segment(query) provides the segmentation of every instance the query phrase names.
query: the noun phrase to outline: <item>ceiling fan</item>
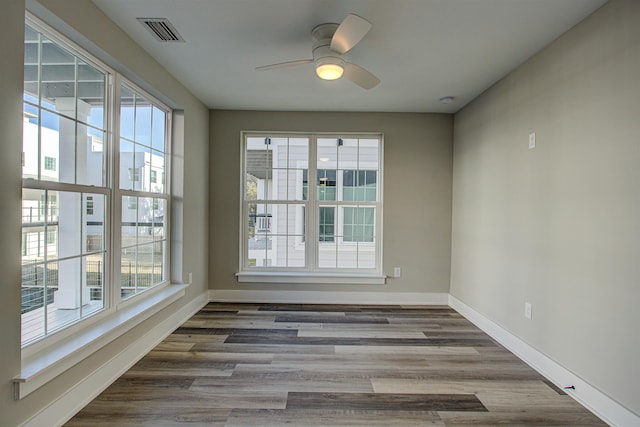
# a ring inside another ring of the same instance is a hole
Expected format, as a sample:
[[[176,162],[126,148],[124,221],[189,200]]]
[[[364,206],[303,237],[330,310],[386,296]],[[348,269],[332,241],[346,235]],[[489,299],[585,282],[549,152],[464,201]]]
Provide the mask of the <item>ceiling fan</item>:
[[[350,13],[340,24],[328,23],[318,25],[311,32],[314,42],[312,48],[312,59],[304,59],[256,67],[256,70],[263,71],[287,67],[309,64],[314,63],[318,77],[325,80],[336,80],[343,76],[365,89],[371,89],[381,82],[375,75],[363,68],[347,61],[346,55],[368,32],[372,25],[369,21],[357,15]]]

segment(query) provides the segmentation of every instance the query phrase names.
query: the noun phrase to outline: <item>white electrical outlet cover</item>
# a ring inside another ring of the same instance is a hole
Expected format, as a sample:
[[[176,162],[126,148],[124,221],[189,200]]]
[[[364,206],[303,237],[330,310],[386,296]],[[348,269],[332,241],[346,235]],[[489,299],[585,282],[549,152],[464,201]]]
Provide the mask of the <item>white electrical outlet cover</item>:
[[[527,319],[531,319],[532,317],[532,304],[528,302],[525,302],[525,312],[524,314]]]

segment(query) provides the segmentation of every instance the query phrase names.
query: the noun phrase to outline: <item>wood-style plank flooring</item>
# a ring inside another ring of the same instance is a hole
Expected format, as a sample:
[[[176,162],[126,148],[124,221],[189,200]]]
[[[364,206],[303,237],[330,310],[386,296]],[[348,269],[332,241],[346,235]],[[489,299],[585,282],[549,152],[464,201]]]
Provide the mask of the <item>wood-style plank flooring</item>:
[[[211,303],[179,328],[68,422],[66,426],[304,426],[494,426],[498,425],[539,426],[599,426],[605,424],[448,306],[407,307],[395,306],[228,304]]]

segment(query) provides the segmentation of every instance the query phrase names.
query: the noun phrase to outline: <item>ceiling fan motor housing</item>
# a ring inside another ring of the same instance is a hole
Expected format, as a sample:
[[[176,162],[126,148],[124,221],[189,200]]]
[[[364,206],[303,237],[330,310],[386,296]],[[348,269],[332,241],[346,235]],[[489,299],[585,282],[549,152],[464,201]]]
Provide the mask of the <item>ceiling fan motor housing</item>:
[[[346,64],[343,54],[338,53],[330,48],[332,38],[339,24],[329,23],[318,25],[313,29],[311,34],[314,39],[314,43],[312,47],[312,53],[314,62],[317,67],[327,64],[338,65],[344,68]]]

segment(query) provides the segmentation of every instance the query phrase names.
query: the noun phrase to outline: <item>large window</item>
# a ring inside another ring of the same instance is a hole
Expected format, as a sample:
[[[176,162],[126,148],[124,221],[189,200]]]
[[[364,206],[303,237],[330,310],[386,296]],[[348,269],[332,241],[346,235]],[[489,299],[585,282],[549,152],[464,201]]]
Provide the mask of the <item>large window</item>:
[[[158,180],[158,171],[163,178],[168,157],[167,146],[167,111],[130,85],[121,85],[119,99],[120,115],[119,174],[119,190],[121,204],[120,265],[120,294],[122,298],[127,298],[164,281],[166,276],[167,228],[167,219],[169,198],[164,180]]]
[[[22,344],[30,344],[92,315],[115,307],[122,299],[163,282],[167,276],[167,219],[169,196],[164,179],[168,154],[169,110],[88,54],[42,25],[28,18],[25,29],[23,118],[22,265]],[[136,201],[136,207],[129,212],[130,198]],[[153,181],[151,171],[160,172]],[[120,123],[120,129],[114,128],[113,123]]]
[[[380,135],[276,135],[245,133],[243,137],[243,177],[242,272],[263,271],[279,272],[296,271],[301,273],[344,272],[381,273],[381,163],[382,141]]]

